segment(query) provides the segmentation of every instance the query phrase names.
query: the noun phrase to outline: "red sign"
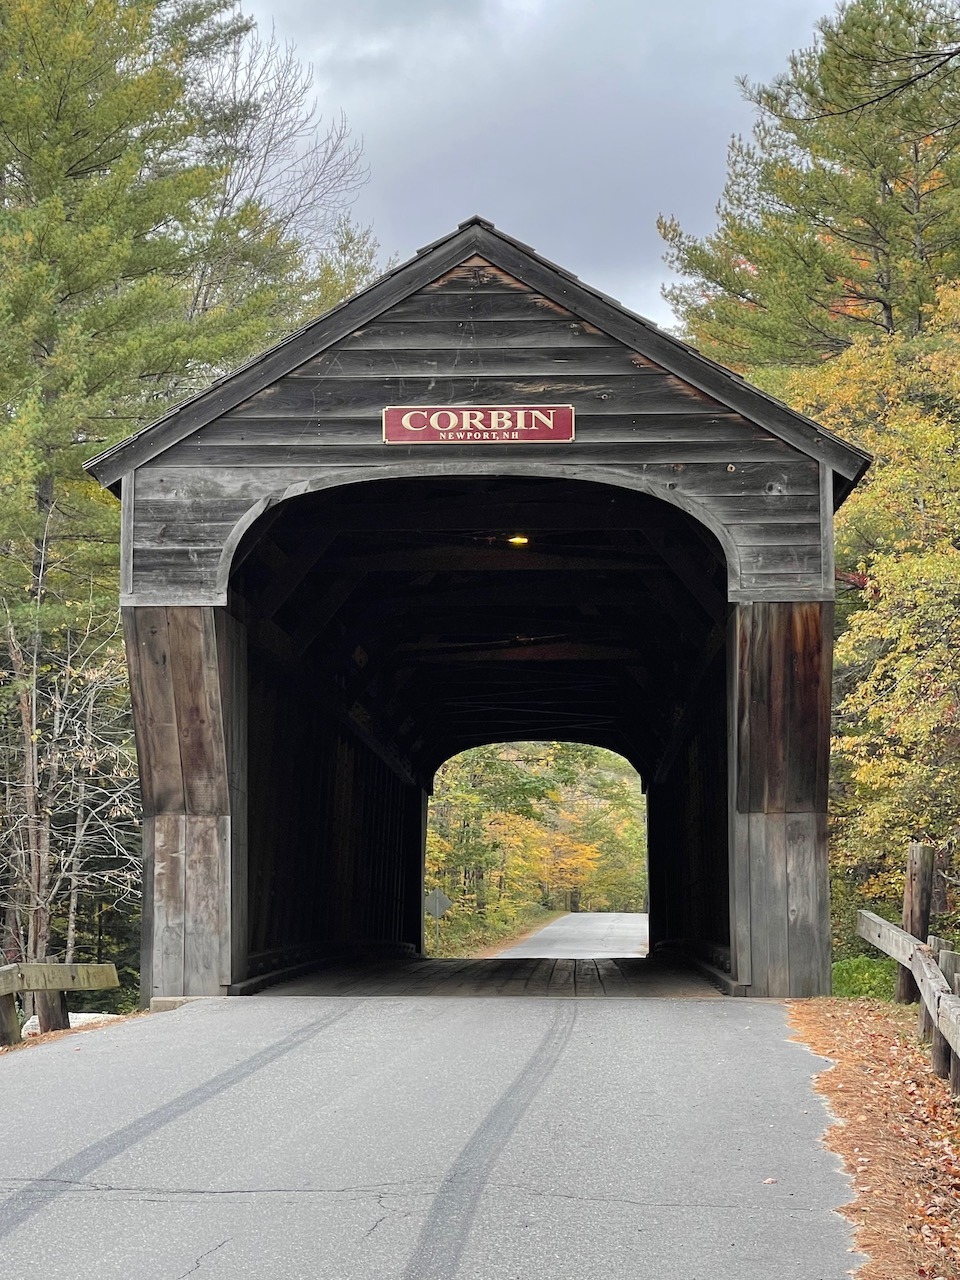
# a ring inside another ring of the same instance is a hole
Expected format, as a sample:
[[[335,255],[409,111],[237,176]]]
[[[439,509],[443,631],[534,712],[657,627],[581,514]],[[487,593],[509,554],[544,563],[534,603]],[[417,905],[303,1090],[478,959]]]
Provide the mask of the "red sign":
[[[456,405],[452,406],[393,406],[383,409],[383,439],[386,444],[460,443],[566,443],[574,440],[574,408],[570,405]]]

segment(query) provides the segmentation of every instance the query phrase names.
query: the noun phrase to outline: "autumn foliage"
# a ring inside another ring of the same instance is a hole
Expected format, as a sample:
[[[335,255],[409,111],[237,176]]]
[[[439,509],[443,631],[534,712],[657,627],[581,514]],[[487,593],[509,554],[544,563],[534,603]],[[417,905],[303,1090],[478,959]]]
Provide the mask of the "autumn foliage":
[[[446,954],[475,949],[558,910],[643,911],[646,891],[645,808],[638,775],[622,758],[602,749],[571,743],[512,743],[473,748],[447,761],[437,774],[427,837],[427,888],[440,887],[455,904],[441,924],[440,952]],[[427,933],[428,948],[437,950],[431,926]]]
[[[743,86],[758,113],[752,139],[734,141],[716,232],[702,239],[684,234],[673,219],[662,222],[671,262],[686,281],[668,292],[691,340],[838,434],[874,454],[874,465],[837,514],[838,629],[832,810],[835,953],[847,956],[861,947],[852,928],[856,906],[868,903],[888,915],[898,915],[906,842],[916,838],[941,849],[937,907],[941,932],[951,932],[952,851],[960,826],[960,149],[960,71],[956,59],[938,60],[936,76],[911,76],[934,52],[957,46],[958,26],[952,9],[915,0],[851,0],[821,22],[811,47],[792,53],[785,71],[769,84]]]

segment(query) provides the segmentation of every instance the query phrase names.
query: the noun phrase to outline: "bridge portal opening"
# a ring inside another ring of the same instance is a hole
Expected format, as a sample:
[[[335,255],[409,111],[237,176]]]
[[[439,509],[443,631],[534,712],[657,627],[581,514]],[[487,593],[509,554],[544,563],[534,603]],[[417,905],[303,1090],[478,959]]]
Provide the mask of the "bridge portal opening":
[[[565,478],[440,475],[349,485],[290,498],[252,526],[237,549],[228,609],[245,626],[249,698],[247,909],[250,972],[278,970],[313,958],[393,947],[422,951],[426,801],[437,767],[454,754],[489,743],[575,741],[620,753],[644,778],[650,799],[649,890],[652,944],[677,943],[722,963],[729,945],[725,675],[727,614],[725,558],[713,534],[677,507],[635,490]]]

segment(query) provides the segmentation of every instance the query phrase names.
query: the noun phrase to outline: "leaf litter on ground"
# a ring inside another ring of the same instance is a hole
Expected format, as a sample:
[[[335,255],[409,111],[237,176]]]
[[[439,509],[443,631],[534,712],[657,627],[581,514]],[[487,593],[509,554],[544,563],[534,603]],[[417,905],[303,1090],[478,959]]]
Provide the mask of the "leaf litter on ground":
[[[877,1000],[824,998],[789,1002],[790,1020],[799,1040],[834,1063],[816,1077],[815,1087],[825,1097],[836,1118],[824,1136],[825,1145],[842,1157],[853,1183],[854,1199],[840,1211],[855,1226],[857,1249],[869,1259],[855,1274],[858,1280],[960,1280],[960,1113],[947,1084],[931,1070],[929,1050],[916,1036],[917,1006],[900,1006]]]

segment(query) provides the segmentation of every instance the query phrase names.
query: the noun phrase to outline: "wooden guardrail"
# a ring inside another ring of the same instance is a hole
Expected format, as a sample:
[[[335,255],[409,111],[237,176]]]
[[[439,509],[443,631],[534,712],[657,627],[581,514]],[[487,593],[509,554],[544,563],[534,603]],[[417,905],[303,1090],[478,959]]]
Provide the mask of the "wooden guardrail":
[[[37,993],[38,1013],[42,1031],[68,1029],[70,1024],[65,995],[66,991],[112,989],[120,986],[115,966],[111,963],[87,964],[26,963],[0,966],[0,1047],[21,1043],[21,1035],[15,997],[23,992]]]
[[[930,937],[927,943],[869,911],[859,910],[857,920],[858,934],[898,962],[913,977],[920,996],[920,1034],[931,1041],[931,1063],[938,1076],[950,1078],[952,1095],[960,1097],[960,953],[942,946],[940,938]]]

